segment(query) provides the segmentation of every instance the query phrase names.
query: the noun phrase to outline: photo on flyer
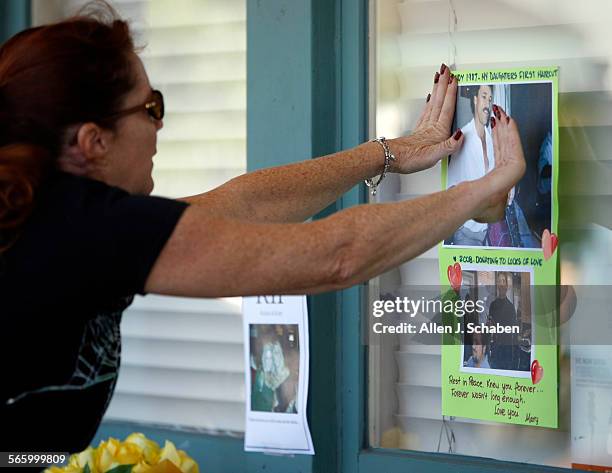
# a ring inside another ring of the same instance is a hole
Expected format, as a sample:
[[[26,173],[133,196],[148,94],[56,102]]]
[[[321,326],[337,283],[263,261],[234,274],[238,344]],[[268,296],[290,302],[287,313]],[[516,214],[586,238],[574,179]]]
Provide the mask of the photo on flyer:
[[[501,221],[487,224],[471,220],[465,222],[443,243],[448,246],[495,248],[514,248],[537,249],[541,248],[541,235],[545,229],[550,229],[553,206],[552,197],[553,151],[553,87],[551,81],[514,83],[466,83],[459,81],[454,129],[461,129],[465,138],[463,145],[458,152],[449,157],[447,171],[446,189],[463,182],[477,179],[492,171],[495,167],[495,151],[492,122],[494,104],[503,108],[507,114],[521,124],[519,130],[527,167],[525,174],[509,194],[504,217]]]
[[[251,388],[250,399],[252,411],[290,413],[297,413],[297,398],[299,386],[299,325],[262,324],[251,324],[249,328],[250,332],[250,358]]]
[[[536,358],[536,347],[534,341],[535,325],[533,321],[532,302],[532,271],[519,271],[487,268],[479,270],[467,270],[463,272],[464,283],[461,290],[466,292],[462,299],[478,302],[461,319],[462,348],[459,362],[461,372],[467,373],[492,374],[529,379],[532,361]]]

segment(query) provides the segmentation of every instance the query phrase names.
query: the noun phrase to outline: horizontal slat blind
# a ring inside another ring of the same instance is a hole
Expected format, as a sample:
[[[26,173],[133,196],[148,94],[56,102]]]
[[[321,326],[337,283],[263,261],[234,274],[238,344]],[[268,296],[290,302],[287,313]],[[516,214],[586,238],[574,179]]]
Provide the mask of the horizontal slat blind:
[[[561,216],[560,229],[569,238],[571,228],[583,238],[602,229],[588,224],[592,222],[610,225],[612,218],[606,208],[610,205],[612,164],[612,143],[608,67],[610,63],[612,35],[605,24],[612,16],[612,4],[603,1],[513,0],[491,2],[486,0],[378,0],[374,10],[376,14],[376,132],[377,136],[395,136],[408,133],[414,126],[430,90],[434,73],[443,61],[462,69],[489,69],[560,65],[559,107],[561,178],[560,195],[562,201],[575,201],[579,195],[585,219],[579,222]],[[371,419],[375,443],[415,450],[437,451],[442,434],[441,452],[448,450],[441,414],[440,369],[440,347],[417,347],[404,345],[400,339],[396,348],[384,347],[378,351],[380,365],[393,363],[396,369],[371,373],[370,383],[379,383],[377,397],[386,397],[380,390],[395,390],[397,404],[378,405]],[[560,370],[560,428],[556,430],[496,424],[466,419],[444,420],[454,433],[456,453],[569,467],[570,457],[568,356],[563,353]],[[439,280],[436,248],[380,278],[381,293],[391,293],[400,285],[437,285]],[[430,170],[392,180],[383,197],[387,200],[406,200],[441,189],[439,165]],[[609,254],[600,264],[612,268],[612,259]],[[398,437],[388,436],[395,426],[402,430]],[[562,274],[567,264],[562,260]]]
[[[146,45],[142,57],[152,83],[163,91],[168,105],[164,128],[160,133],[154,173],[157,194],[173,197],[195,194],[211,189],[244,172],[246,164],[246,7],[244,0],[184,1],[176,2],[119,2],[118,7],[124,15],[133,18],[137,35]],[[236,432],[244,429],[244,399],[242,326],[239,300],[193,300],[147,296],[136,301],[126,313],[122,329],[124,340],[122,372],[108,414],[109,418]]]
[[[205,192],[244,172],[246,168],[246,0],[178,0],[174,1],[116,0],[110,2],[124,18],[129,20],[138,46],[144,46],[141,56],[152,84],[163,92],[166,100],[166,115],[163,128],[158,135],[158,153],[154,159],[155,195],[179,197]],[[123,346],[121,371],[114,397],[107,412],[107,418],[225,432],[241,432],[244,428],[244,366],[240,299],[203,300],[150,296],[137,298],[124,315],[122,326]],[[74,14],[86,0],[50,1],[34,0],[34,18],[39,24]]]

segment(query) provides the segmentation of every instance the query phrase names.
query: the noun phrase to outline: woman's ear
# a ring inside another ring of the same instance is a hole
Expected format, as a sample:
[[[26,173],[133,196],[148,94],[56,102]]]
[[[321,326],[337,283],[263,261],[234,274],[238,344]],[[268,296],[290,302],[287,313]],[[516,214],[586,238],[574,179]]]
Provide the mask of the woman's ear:
[[[65,145],[62,149],[61,155],[58,159],[58,166],[60,170],[76,175],[87,176],[91,174],[94,169],[96,164],[108,153],[108,146],[109,140],[108,131],[104,130],[94,123],[87,123],[79,125],[77,129],[69,130],[69,134],[74,136],[70,143]]]
[[[109,140],[108,131],[103,129],[98,125],[91,122],[89,122],[81,125],[76,134],[76,144],[86,159],[98,159],[104,157],[108,152]]]

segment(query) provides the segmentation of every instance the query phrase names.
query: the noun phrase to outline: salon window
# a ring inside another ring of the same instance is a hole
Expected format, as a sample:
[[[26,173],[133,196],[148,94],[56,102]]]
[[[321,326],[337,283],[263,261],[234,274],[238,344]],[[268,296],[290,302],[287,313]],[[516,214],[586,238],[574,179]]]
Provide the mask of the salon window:
[[[612,32],[605,22],[612,18],[612,5],[606,1],[426,0],[380,0],[370,3],[372,31],[370,49],[371,89],[371,136],[396,136],[412,130],[432,84],[433,74],[443,62],[464,70],[559,66],[559,181],[561,282],[568,285],[612,285],[612,239],[610,211],[612,169],[611,96]],[[567,343],[569,335],[562,326],[559,354],[559,428],[549,429],[441,416],[441,346],[405,347],[399,335],[396,341],[369,348],[369,395],[368,442],[371,447],[447,453],[569,468],[593,451],[601,453],[601,462],[612,459],[612,421],[610,405],[601,405],[607,398],[594,386],[590,402],[583,387],[572,392],[575,360]],[[436,247],[418,258],[370,282],[370,302],[409,285],[436,285],[440,282]],[[411,199],[441,188],[441,165],[414,175],[389,177],[379,197],[383,202]],[[609,346],[593,348],[612,366],[612,351]]]
[[[131,21],[137,45],[145,46],[141,55],[152,84],[163,92],[166,100],[166,117],[158,138],[158,148],[153,175],[155,182],[154,195],[177,197],[202,193],[246,171],[246,0],[175,0],[171,2],[146,0],[110,0],[121,16]],[[114,396],[104,421],[125,421],[217,432],[238,433],[244,431],[244,390],[241,298],[187,299],[149,295],[137,298],[124,316],[122,325],[123,343],[121,372]],[[32,5],[33,24],[41,24],[74,14],[86,1],[33,0]]]

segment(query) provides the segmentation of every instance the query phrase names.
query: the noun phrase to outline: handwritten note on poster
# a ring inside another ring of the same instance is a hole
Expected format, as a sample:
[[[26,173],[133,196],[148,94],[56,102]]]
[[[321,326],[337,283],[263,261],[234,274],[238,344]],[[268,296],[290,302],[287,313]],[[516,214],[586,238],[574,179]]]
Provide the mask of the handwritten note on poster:
[[[460,326],[459,335],[443,337],[442,356],[442,411],[445,415],[543,427],[557,427],[557,314],[555,309],[556,293],[545,288],[555,288],[558,276],[558,204],[557,193],[558,171],[558,132],[557,127],[558,67],[454,72],[459,84],[454,129],[461,128],[465,137],[461,148],[442,165],[442,184],[445,189],[463,182],[480,178],[495,168],[497,147],[491,118],[499,113],[500,106],[517,124],[527,163],[526,174],[508,194],[504,216],[499,222],[489,223],[467,220],[439,246],[440,284],[456,293],[457,298],[466,301],[477,301],[484,310],[463,315],[450,314],[446,323]],[[483,328],[475,332],[467,329],[474,326]]]

